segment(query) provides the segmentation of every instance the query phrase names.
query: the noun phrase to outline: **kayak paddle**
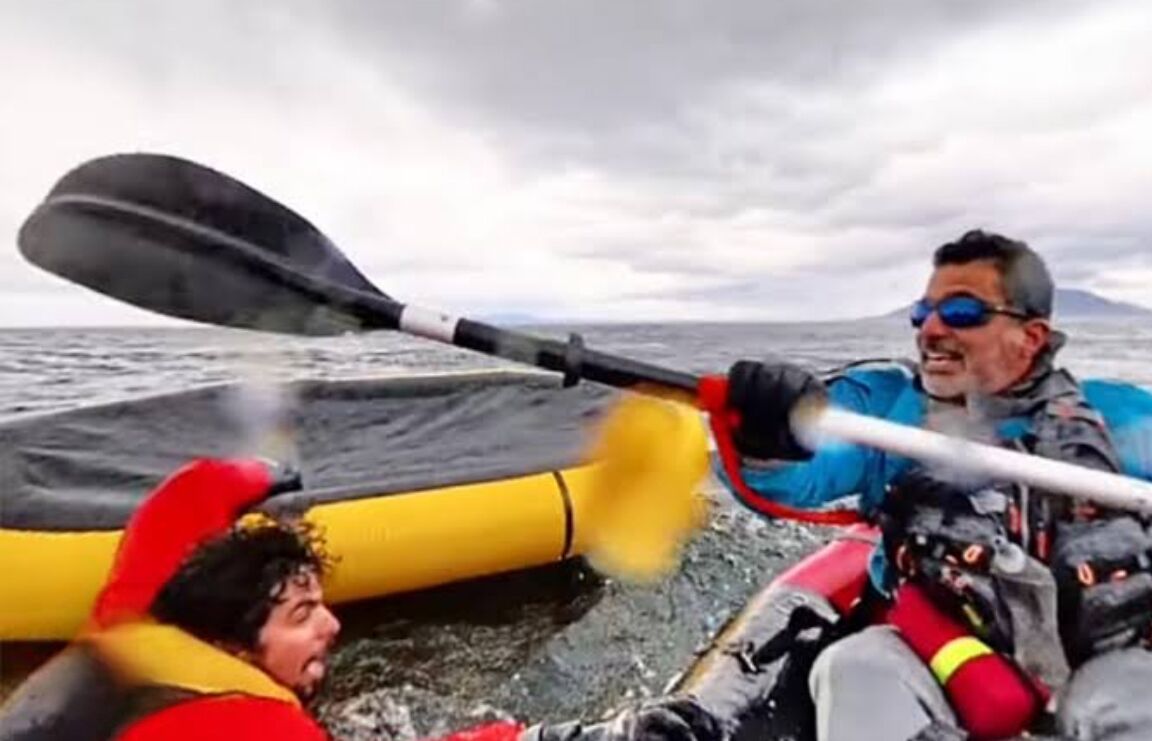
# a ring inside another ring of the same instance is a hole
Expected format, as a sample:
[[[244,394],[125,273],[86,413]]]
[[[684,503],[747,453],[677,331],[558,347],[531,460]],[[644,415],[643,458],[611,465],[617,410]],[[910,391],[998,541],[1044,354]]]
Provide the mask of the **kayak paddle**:
[[[124,154],[95,159],[67,172],[23,225],[19,237],[20,250],[33,264],[108,296],[162,314],[215,325],[302,335],[329,335],[381,329],[398,330],[545,369],[622,388],[644,382],[695,394],[697,380],[694,376],[585,349],[577,338],[567,342],[538,338],[398,302],[378,289],[317,228],[293,211],[231,177],[183,159],[152,154]]]
[[[225,174],[183,159],[157,154],[121,154],[90,160],[67,173],[23,224],[19,237],[20,250],[33,263],[53,273],[117,299],[158,313],[210,324],[304,335],[327,335],[370,330],[393,329],[563,374],[567,385],[583,379],[681,401],[709,411],[723,412],[727,399],[725,379],[696,376],[586,348],[577,334],[564,341],[537,337],[398,302],[371,284],[321,231],[292,210]],[[837,523],[856,520],[852,512],[802,513],[762,499],[765,514]],[[721,449],[735,462],[723,413],[713,414],[713,429]],[[653,459],[653,466],[669,467],[655,439],[637,440]]]
[[[536,337],[401,303],[379,290],[314,226],[295,212],[227,175],[183,159],[157,154],[120,154],[88,161],[65,175],[20,228],[19,249],[35,265],[104,294],[159,313],[219,325],[311,336],[390,328],[563,374],[568,385],[583,379],[688,403],[708,412],[724,469],[746,503],[766,515],[835,524],[857,521],[857,513],[840,510],[813,512],[794,510],[756,494],[740,478],[740,460],[731,442],[732,413],[727,407],[727,379],[716,376],[701,377],[588,349],[575,334],[566,342]],[[799,419],[805,435],[834,437],[1000,479],[1010,479],[1113,506],[1152,512],[1152,484],[890,423],[841,410],[820,410]],[[615,444],[602,451],[632,462],[624,470],[668,473],[660,485],[687,484],[695,465],[678,472],[647,423],[645,435],[616,433]],[[652,419],[661,413],[646,410],[627,413]],[[670,508],[676,500],[670,494],[655,500]]]

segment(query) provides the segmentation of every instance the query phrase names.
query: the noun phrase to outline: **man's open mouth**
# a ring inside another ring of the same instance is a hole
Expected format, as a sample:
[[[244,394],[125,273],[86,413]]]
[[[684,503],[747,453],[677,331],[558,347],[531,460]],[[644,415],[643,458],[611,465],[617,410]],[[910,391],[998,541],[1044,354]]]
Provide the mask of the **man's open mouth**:
[[[934,350],[921,352],[921,363],[923,370],[930,373],[940,371],[951,371],[956,370],[963,361],[963,355],[957,352]]]
[[[326,673],[326,662],[325,657],[314,657],[304,664],[304,673],[307,678],[314,683],[322,680]]]

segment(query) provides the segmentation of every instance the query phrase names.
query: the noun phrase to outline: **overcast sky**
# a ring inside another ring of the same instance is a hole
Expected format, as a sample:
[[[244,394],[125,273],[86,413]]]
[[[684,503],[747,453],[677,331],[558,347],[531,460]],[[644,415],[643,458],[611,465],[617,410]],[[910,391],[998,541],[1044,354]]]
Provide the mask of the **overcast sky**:
[[[18,225],[61,174],[84,159],[118,151],[159,151],[186,156],[230,173],[289,205],[319,226],[384,290],[405,301],[467,314],[527,314],[546,319],[831,319],[886,311],[920,293],[932,248],[977,225],[1027,240],[1046,256],[1059,282],[1152,307],[1152,4],[1145,0],[1078,2],[1059,0],[406,0],[44,2],[0,2],[0,325],[142,323],[156,319],[46,275],[23,262],[14,247]]]

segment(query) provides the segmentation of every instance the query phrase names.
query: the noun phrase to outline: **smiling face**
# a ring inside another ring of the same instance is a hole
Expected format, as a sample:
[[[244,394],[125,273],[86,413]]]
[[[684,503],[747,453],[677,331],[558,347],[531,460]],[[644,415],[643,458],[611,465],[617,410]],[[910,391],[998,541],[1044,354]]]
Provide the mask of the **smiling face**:
[[[311,698],[318,690],[326,674],[328,653],[340,629],[339,622],[324,603],[322,588],[315,572],[304,569],[288,579],[277,597],[278,602],[271,610],[267,620],[259,631],[253,662],[281,684],[291,689],[303,699]]]
[[[955,329],[944,324],[934,311],[919,329],[916,338],[920,356],[922,382],[928,393],[937,398],[960,401],[973,393],[993,395],[1007,390],[1029,374],[1037,357],[1047,343],[1051,329],[1044,319],[1023,319],[994,313],[989,322],[979,327]],[[1002,277],[993,261],[977,260],[961,264],[948,264],[937,267],[930,279],[924,297],[933,304],[951,296],[964,295],[975,297],[991,305],[1006,306],[1011,304],[1005,293]]]

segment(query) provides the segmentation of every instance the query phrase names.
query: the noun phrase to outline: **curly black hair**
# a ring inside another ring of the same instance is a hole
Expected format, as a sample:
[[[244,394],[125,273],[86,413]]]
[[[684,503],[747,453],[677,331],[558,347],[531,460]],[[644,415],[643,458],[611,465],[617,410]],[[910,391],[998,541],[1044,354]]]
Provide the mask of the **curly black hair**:
[[[151,605],[150,612],[157,620],[174,625],[207,642],[251,650],[256,650],[259,633],[274,606],[282,601],[286,586],[299,574],[314,573],[321,577],[329,571],[332,561],[325,550],[322,536],[312,524],[263,518],[255,522],[241,522],[222,535],[207,541],[196,548],[162,587]]]

